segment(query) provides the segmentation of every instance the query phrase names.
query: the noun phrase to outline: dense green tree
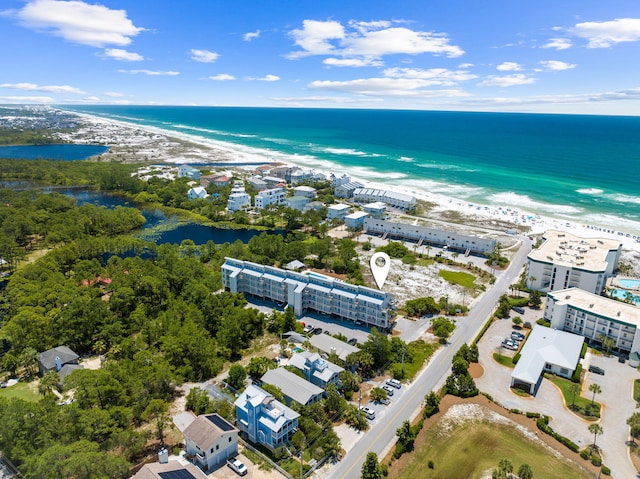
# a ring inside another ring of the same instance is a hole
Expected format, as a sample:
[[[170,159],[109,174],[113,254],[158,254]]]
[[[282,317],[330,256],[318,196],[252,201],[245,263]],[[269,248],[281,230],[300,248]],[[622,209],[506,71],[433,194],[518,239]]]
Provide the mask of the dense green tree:
[[[186,397],[186,401],[185,408],[193,412],[194,414],[199,415],[204,414],[210,412],[211,405],[211,401],[208,393],[204,390],[197,387],[192,387]]]
[[[434,335],[439,338],[442,343],[444,343],[455,329],[455,321],[449,319],[444,317],[440,317],[434,319],[432,323],[432,330]]]
[[[247,375],[245,368],[241,364],[235,363],[231,365],[228,373],[227,382],[231,387],[238,391],[244,389],[244,383],[246,379]]]
[[[384,477],[382,468],[378,461],[378,457],[376,453],[372,452],[368,452],[364,462],[361,469],[361,479],[381,479]]]
[[[247,374],[254,378],[258,379],[262,377],[268,370],[277,368],[277,364],[269,358],[262,356],[252,357],[246,369]]]
[[[627,420],[627,424],[630,428],[630,434],[635,444],[635,440],[640,436],[640,412],[636,412],[631,415]]]
[[[538,309],[540,306],[542,302],[541,295],[540,291],[534,290],[530,292],[529,297],[529,304],[530,304],[532,308]]]
[[[519,478],[520,479],[532,479],[533,477],[533,473],[531,467],[527,464],[522,464],[519,468],[517,473]]]

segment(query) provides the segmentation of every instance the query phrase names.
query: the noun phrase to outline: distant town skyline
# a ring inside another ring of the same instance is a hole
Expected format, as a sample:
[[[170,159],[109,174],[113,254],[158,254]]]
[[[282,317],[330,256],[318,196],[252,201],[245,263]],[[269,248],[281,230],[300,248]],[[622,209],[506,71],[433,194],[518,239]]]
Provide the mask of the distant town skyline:
[[[518,2],[506,0],[462,0],[334,1],[312,2],[248,0],[236,2],[209,1],[125,0],[4,0],[0,5],[0,55],[4,62],[0,78],[0,104],[121,104],[349,108],[374,108],[640,115],[640,4],[635,0],[604,2],[597,0]]]

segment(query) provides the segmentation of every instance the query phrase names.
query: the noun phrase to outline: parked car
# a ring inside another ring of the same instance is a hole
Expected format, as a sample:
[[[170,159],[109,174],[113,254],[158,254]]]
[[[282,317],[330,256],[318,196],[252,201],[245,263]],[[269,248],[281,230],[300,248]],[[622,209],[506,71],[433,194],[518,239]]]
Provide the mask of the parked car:
[[[248,471],[246,466],[240,461],[237,459],[231,459],[227,460],[227,465],[238,474],[242,476],[246,475]]]
[[[597,366],[591,365],[590,365],[588,369],[589,371],[590,372],[601,375],[605,375],[605,370]]]
[[[380,399],[378,402],[381,404],[385,405],[389,405],[390,403],[390,399],[388,398],[383,398],[385,399]]]
[[[532,325],[530,321],[529,323],[528,321],[523,323],[523,328],[528,329],[532,329]]]
[[[524,308],[516,306],[513,306],[511,309],[516,312],[520,314],[525,314],[525,312]]]
[[[511,339],[512,339],[519,342],[524,340],[525,338],[524,334],[521,333],[516,331],[513,331],[511,334]]]
[[[357,339],[355,338],[351,338],[346,342],[349,344],[355,346],[357,343]]]
[[[367,419],[371,420],[375,419],[375,411],[367,407],[362,407],[361,410],[365,415]]]
[[[504,339],[502,342],[502,347],[515,351],[519,349],[519,344],[513,340],[511,339]]]
[[[314,326],[309,324],[308,326],[307,324],[303,330],[304,333],[312,333],[314,329]]]
[[[399,380],[392,378],[388,379],[387,379],[385,383],[388,385],[397,389],[400,389],[401,387],[401,383]]]
[[[383,385],[382,388],[387,394],[389,396],[393,396],[394,394],[394,389],[391,387],[387,385]]]
[[[323,334],[321,333],[323,332],[322,328],[318,328],[320,327],[313,329],[312,333],[315,335]]]

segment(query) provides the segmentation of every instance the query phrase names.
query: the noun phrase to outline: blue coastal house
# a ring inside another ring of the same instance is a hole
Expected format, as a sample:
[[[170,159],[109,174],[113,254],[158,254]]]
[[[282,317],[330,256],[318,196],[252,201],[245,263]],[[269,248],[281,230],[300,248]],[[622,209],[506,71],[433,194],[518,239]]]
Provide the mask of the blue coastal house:
[[[238,398],[235,402],[237,422],[237,426],[240,431],[246,434],[251,441],[273,449],[287,444],[290,438],[297,429],[299,414],[278,401],[270,394],[255,385],[250,385]]]

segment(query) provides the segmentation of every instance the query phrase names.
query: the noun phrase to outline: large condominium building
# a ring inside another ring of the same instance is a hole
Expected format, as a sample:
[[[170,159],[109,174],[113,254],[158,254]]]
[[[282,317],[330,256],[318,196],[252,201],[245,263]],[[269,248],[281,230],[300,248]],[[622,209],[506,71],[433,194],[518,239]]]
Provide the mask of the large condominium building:
[[[640,352],[640,335],[637,328],[640,324],[640,308],[634,305],[625,303],[594,294],[574,287],[566,289],[554,291],[547,295],[547,302],[544,313],[544,318],[552,323],[550,327],[567,331],[584,336],[590,342],[602,343],[604,336],[613,339],[617,349],[628,352]]]
[[[374,233],[391,237],[407,239],[431,245],[445,246],[466,253],[480,254],[489,253],[493,251],[496,245],[496,240],[461,234],[454,232],[410,224],[371,218],[365,218],[363,228],[368,233]]]
[[[352,321],[359,321],[386,331],[391,328],[394,316],[395,300],[391,294],[366,287],[349,284],[336,279],[312,273],[304,274],[226,257],[222,270],[223,283],[226,290],[248,294],[291,306],[297,316],[301,316],[305,311],[310,310]]]
[[[407,209],[414,209],[416,206],[416,199],[414,196],[386,190],[366,188],[358,188],[353,191],[353,200],[359,202],[383,202],[390,206],[406,210]]]
[[[564,232],[551,230],[544,233],[542,245],[529,253],[527,265],[527,284],[529,288],[546,292],[575,287],[592,293],[599,294],[603,291],[608,277],[616,270],[621,252],[622,244],[616,240],[596,238],[583,238]]]
[[[261,191],[254,197],[255,207],[258,209],[262,209],[272,204],[278,205],[282,205],[284,203],[286,196],[286,190],[283,188],[274,188]]]

